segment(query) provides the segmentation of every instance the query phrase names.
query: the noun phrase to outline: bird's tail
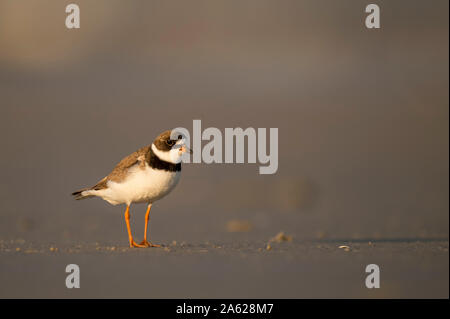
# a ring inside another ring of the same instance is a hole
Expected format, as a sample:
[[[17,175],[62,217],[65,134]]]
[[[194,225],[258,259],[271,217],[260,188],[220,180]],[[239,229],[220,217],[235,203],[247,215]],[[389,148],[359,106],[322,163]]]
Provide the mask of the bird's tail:
[[[84,199],[96,196],[88,193],[90,192],[87,192],[93,189],[89,188],[85,188],[80,190],[79,190],[72,193],[71,195],[75,197],[73,198],[76,200],[78,200]]]

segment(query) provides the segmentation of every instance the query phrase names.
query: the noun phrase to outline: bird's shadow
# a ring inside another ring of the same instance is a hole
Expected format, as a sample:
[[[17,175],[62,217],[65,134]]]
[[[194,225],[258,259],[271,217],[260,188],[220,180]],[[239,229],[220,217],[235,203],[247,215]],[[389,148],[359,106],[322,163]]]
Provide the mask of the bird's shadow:
[[[361,243],[366,243],[370,242],[375,243],[404,243],[425,242],[423,243],[430,242],[436,242],[449,241],[449,238],[443,237],[431,237],[427,238],[417,237],[410,237],[388,238],[370,238],[366,237],[367,238],[335,238],[319,239],[315,241],[326,243],[340,243],[344,242]]]

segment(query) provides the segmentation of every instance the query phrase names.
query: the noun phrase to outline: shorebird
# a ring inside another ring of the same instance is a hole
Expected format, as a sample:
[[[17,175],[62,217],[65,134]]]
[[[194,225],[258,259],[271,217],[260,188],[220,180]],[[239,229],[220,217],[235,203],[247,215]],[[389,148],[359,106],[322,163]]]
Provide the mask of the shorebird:
[[[94,197],[99,197],[113,205],[126,204],[125,219],[130,247],[160,247],[160,245],[153,244],[147,240],[147,234],[150,211],[153,203],[162,198],[171,192],[179,182],[181,171],[181,158],[184,152],[193,153],[185,144],[185,138],[180,134],[175,133],[170,130],[162,133],[154,140],[152,144],[141,148],[135,152],[122,159],[116,166],[109,175],[100,180],[97,184],[92,187],[81,189],[71,194],[78,200]],[[145,219],[145,228],[143,241],[139,244],[134,241],[130,226],[130,205],[133,203],[148,203]]]

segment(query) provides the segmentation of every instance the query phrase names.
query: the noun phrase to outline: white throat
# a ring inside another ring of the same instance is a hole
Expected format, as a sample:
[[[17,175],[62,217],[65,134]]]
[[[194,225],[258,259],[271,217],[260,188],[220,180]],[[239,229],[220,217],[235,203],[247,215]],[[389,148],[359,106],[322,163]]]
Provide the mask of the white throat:
[[[178,143],[169,151],[164,151],[158,150],[156,146],[152,143],[151,148],[154,153],[160,160],[174,164],[177,164],[181,162],[182,155],[179,150],[179,147],[177,147]]]

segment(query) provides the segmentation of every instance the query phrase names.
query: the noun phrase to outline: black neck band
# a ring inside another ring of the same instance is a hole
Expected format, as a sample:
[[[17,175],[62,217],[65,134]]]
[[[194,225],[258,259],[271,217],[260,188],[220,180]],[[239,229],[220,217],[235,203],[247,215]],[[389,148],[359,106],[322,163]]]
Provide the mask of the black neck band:
[[[167,171],[173,172],[177,172],[181,171],[181,162],[177,164],[170,163],[162,160],[154,153],[151,147],[150,146],[148,161],[147,160],[148,165],[154,169],[162,170]]]

